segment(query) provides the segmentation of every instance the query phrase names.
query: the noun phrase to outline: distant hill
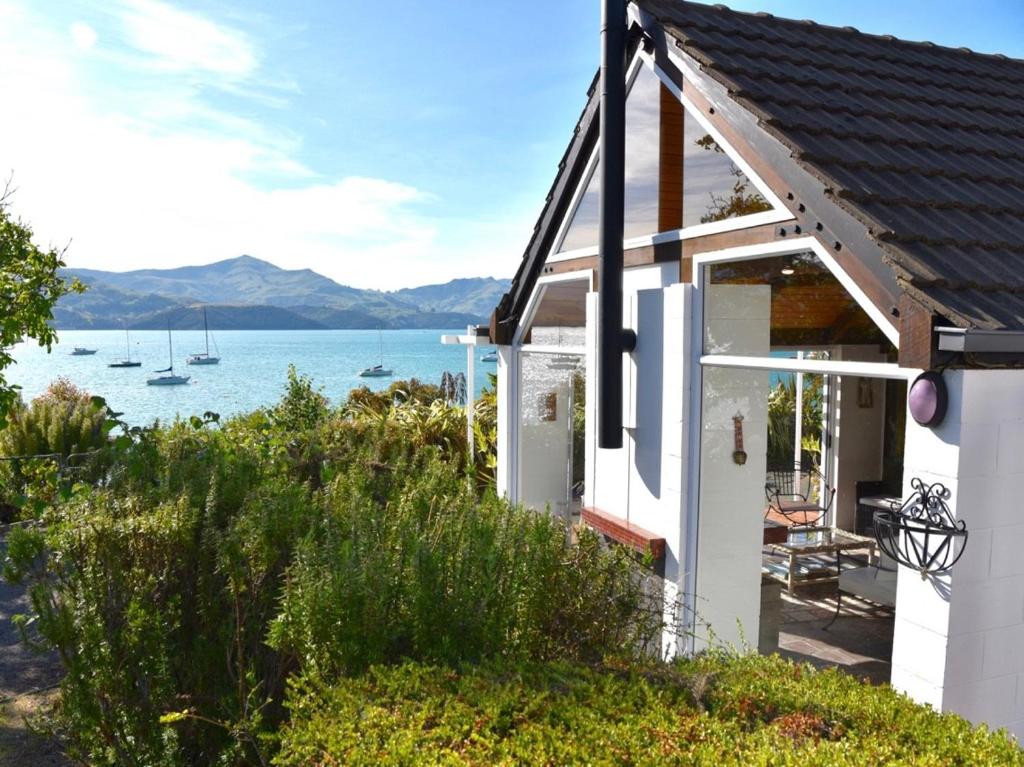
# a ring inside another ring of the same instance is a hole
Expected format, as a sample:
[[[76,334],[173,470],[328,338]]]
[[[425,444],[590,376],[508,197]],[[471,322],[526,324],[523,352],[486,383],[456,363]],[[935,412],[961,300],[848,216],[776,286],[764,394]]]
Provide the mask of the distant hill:
[[[207,265],[115,272],[87,269],[64,269],[65,277],[76,277],[90,288],[85,294],[62,297],[54,312],[56,327],[65,329],[137,328],[171,327],[186,329],[201,325],[200,306],[207,306],[211,327],[227,329],[399,328],[451,328],[485,321],[510,281],[491,278],[471,278],[391,292],[364,290],[343,285],[310,270],[286,270],[247,255]]]
[[[396,291],[393,295],[423,308],[432,310],[465,313],[488,318],[492,311],[509,287],[509,281],[492,278],[472,278],[470,279],[456,279],[443,284],[429,285]]]

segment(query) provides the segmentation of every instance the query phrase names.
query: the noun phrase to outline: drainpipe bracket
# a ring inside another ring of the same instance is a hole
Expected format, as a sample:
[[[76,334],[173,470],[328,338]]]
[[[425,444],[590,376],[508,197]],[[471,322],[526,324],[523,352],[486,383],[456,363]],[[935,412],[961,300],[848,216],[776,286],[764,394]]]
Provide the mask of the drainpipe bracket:
[[[637,336],[635,331],[631,329],[622,329],[620,336],[620,344],[623,352],[632,352],[635,350],[637,341]]]

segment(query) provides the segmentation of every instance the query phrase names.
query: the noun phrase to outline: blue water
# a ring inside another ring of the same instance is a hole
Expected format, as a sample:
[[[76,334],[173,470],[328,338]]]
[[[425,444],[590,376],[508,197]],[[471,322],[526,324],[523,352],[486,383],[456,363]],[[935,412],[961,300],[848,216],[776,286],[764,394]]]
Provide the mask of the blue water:
[[[222,361],[216,366],[187,366],[186,355],[204,350],[202,331],[176,331],[173,336],[175,373],[192,376],[190,383],[182,386],[146,386],[146,379],[169,363],[166,331],[132,331],[131,336],[132,358],[142,360],[142,368],[112,369],[106,364],[124,357],[126,348],[124,331],[64,331],[50,353],[34,344],[22,343],[12,349],[17,362],[5,372],[9,381],[22,387],[22,397],[28,400],[43,392],[49,383],[61,375],[92,394],[101,396],[132,425],[213,411],[225,417],[274,403],[283,392],[289,363],[310,377],[335,404],[343,401],[351,389],[363,385],[379,391],[395,381],[414,377],[429,383],[438,383],[444,371],[466,372],[466,347],[440,344],[440,335],[459,333],[453,330],[392,330],[383,332],[384,364],[394,370],[394,378],[359,378],[357,372],[379,362],[378,330],[217,331],[214,338]],[[475,349],[476,391],[486,383],[486,372],[495,372],[496,364],[479,361],[486,347]],[[74,346],[99,350],[93,356],[70,356]]]

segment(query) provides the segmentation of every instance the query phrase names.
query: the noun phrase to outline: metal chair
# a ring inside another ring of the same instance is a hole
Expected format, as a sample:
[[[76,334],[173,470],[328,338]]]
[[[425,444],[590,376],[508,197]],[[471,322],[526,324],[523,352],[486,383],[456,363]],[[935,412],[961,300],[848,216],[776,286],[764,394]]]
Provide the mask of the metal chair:
[[[796,466],[768,470],[765,489],[768,506],[765,512],[765,520],[777,514],[789,522],[790,526],[813,527],[824,519],[831,507],[835,496],[835,488],[828,485],[823,474],[815,467]]]

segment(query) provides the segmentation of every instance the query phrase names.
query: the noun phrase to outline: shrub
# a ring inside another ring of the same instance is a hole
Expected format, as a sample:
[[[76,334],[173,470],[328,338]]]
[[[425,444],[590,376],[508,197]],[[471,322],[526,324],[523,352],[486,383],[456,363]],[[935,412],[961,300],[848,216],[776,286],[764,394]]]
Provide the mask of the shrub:
[[[304,670],[325,674],[357,673],[371,664],[418,660],[453,663],[490,658],[594,658],[638,649],[658,616],[649,616],[629,558],[601,548],[592,536],[570,545],[564,528],[552,518],[511,508],[492,494],[479,495],[465,464],[465,433],[446,404],[405,402],[372,419],[331,410],[307,380],[294,374],[279,406],[217,424],[200,419],[137,430],[117,439],[116,465],[96,487],[81,485],[45,513],[45,527],[11,532],[5,576],[30,586],[32,639],[57,650],[66,672],[53,722],[76,760],[96,765],[262,764],[273,749],[268,739],[282,720],[285,679]]]
[[[448,668],[410,664],[393,668],[374,667],[367,675],[327,684],[311,676],[294,679],[289,686],[290,720],[282,732],[281,750],[274,762],[281,766],[342,764],[351,765],[521,764],[652,765],[859,765],[906,764],[942,766],[1024,765],[1024,754],[1004,734],[973,727],[961,718],[916,705],[888,688],[869,687],[838,671],[819,672],[775,657],[714,655],[671,665],[650,667],[623,665],[589,667],[566,663],[487,666],[458,672]]]

